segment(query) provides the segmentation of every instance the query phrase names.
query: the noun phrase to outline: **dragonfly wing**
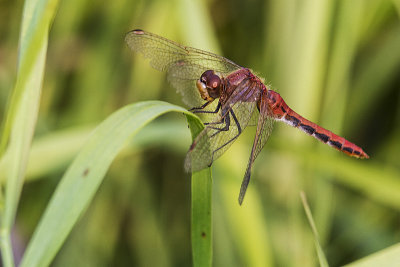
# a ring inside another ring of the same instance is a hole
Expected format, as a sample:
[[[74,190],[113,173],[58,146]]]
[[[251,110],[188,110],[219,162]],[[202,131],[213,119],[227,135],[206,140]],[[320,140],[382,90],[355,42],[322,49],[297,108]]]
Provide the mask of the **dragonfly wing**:
[[[190,107],[200,107],[204,102],[196,88],[196,82],[204,72],[209,69],[204,66],[200,65],[193,62],[188,59],[182,59],[182,60],[172,63],[168,66],[167,71],[167,78],[170,83],[182,97],[183,102]]]
[[[239,203],[241,206],[250,180],[252,165],[259,153],[262,149],[267,141],[272,131],[273,127],[274,120],[272,116],[272,113],[268,105],[267,96],[266,92],[261,95],[260,104],[260,113],[258,121],[256,133],[251,152],[248,164],[242,183],[239,196]]]
[[[213,162],[213,161],[217,159],[230,147],[240,134],[239,130],[231,114],[226,114],[225,117],[230,116],[230,125],[228,131],[219,131],[214,128],[224,128],[225,123],[209,125],[196,137],[187,154],[185,162],[185,169],[192,172],[200,170],[210,166]],[[241,114],[237,111],[244,110],[248,112],[237,118],[242,131],[246,127],[251,115],[255,110],[256,103],[252,102],[243,102],[238,104],[232,108],[233,112]],[[214,122],[218,122],[222,119],[222,115],[218,115]]]
[[[200,77],[203,72],[207,70],[213,70],[218,73],[227,74],[233,71],[242,68],[230,60],[215,54],[198,49],[181,45],[177,43],[157,35],[140,30],[135,30],[127,33],[125,39],[130,48],[134,51],[140,53],[146,58],[150,58],[150,65],[154,68],[160,71],[166,71],[169,81],[183,96],[184,102],[192,107],[198,106],[201,99],[196,89],[195,83]]]
[[[256,112],[256,101],[241,101],[243,95],[259,94],[260,91],[249,82],[242,83],[238,87],[228,100],[226,104],[222,107],[222,111],[216,117],[212,124],[210,124],[197,136],[187,154],[185,162],[185,167],[187,171],[197,171],[211,165],[213,161],[220,157],[233,143],[245,128],[255,112]],[[215,127],[223,128],[227,119],[230,121],[228,130],[224,131],[220,131]],[[225,121],[222,123],[217,123],[217,122]],[[240,127],[240,132],[239,130],[238,123]],[[236,124],[235,117],[237,121]]]

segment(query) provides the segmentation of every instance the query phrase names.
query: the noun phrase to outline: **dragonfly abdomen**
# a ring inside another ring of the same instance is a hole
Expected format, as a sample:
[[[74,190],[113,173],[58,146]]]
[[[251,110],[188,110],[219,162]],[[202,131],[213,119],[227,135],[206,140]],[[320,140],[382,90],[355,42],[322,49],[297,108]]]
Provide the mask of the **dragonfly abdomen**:
[[[272,112],[275,119],[282,121],[293,127],[298,128],[309,135],[330,146],[351,156],[358,158],[370,158],[361,148],[342,137],[337,135],[330,131],[304,118],[290,108],[285,102],[279,94],[273,91],[269,90],[270,97],[269,98],[273,103],[271,106]]]
[[[307,120],[300,116],[301,115],[295,114],[300,117],[300,121],[298,128],[322,142],[327,144],[332,147],[349,155],[358,158],[370,158],[361,148],[342,137],[337,135],[332,132],[317,125]],[[291,108],[287,114],[295,113]],[[284,117],[289,116],[288,114]]]

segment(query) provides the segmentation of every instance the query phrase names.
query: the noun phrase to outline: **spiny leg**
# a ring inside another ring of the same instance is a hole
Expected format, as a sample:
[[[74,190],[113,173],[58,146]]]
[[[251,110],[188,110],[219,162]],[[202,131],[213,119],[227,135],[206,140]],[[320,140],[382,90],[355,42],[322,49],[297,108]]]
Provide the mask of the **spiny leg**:
[[[205,125],[214,125],[221,124],[225,122],[225,118],[224,117],[220,117],[222,118],[218,121],[214,122],[207,122],[203,124]],[[215,110],[213,111],[205,111],[200,113],[216,113],[220,110],[221,106],[221,103],[219,102]],[[211,128],[215,129],[216,128],[210,127]]]
[[[210,125],[216,125],[225,123],[225,119],[223,116],[219,121],[214,122],[210,122],[209,123],[207,122],[203,124],[207,126]],[[211,128],[216,130],[220,130],[220,128],[210,126],[209,128]]]
[[[215,110],[214,111],[210,111],[204,110],[203,109],[209,105],[209,104],[213,102],[209,101],[207,102],[200,107],[195,107],[189,110],[190,111],[194,113],[216,113],[220,110],[221,106],[221,103],[219,102]]]
[[[209,126],[208,127],[217,131],[211,135],[210,138],[214,137],[215,136],[222,131],[227,131],[229,130],[230,122],[230,117],[228,112],[226,115],[227,116],[222,117],[221,121],[220,122],[212,123],[213,124],[220,124],[224,122],[225,122],[225,126],[222,128],[215,127]]]
[[[219,101],[215,110],[213,111],[201,110],[203,109],[212,102],[210,101],[208,101],[200,107],[196,107],[189,110],[190,111],[194,113],[207,114],[213,114],[218,113],[221,107],[221,103]],[[213,122],[207,122],[203,124],[206,125],[220,124],[224,123],[224,118],[222,117],[219,121]]]
[[[242,130],[239,122],[237,118],[232,109],[231,108],[230,112],[236,124],[238,129],[238,133],[232,138],[224,144],[219,147],[212,152],[212,158],[211,162],[213,162],[214,155],[217,151],[221,149],[232,142],[241,134]],[[212,137],[216,134],[222,131],[222,129],[216,128],[220,130],[219,132],[215,133],[210,137]],[[225,118],[229,120],[230,123],[229,115],[228,113]],[[229,128],[229,124],[227,124],[228,128],[228,129],[224,131],[227,131]],[[226,126],[225,127],[226,129]]]
[[[207,101],[207,102],[202,105],[203,106],[198,107],[194,107],[188,110],[194,113],[196,113],[197,110],[201,110],[203,109],[211,103],[213,102],[211,101]]]

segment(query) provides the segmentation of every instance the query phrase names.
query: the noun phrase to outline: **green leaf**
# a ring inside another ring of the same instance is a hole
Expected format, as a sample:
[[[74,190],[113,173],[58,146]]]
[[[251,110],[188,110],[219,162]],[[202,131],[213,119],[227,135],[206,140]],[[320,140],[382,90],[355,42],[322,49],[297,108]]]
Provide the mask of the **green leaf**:
[[[192,174],[192,223],[191,236],[192,242],[193,266],[212,266],[212,177],[210,168],[207,168]]]
[[[144,126],[159,116],[163,114],[171,111],[184,113],[199,124],[200,120],[194,115],[183,108],[163,102],[157,101],[148,101],[126,106],[113,114],[97,127],[69,168],[60,182],[35,231],[22,260],[21,266],[48,266],[58,251],[75,224],[86,208],[89,204],[101,183],[109,167],[113,160],[126,143],[129,140]]]
[[[192,223],[191,234],[192,244],[193,266],[212,266],[212,182],[211,169],[207,168],[200,171],[192,173],[192,182],[191,186],[192,190]],[[192,136],[193,141],[197,135],[204,129],[204,125],[200,124],[191,117],[187,117]]]
[[[388,267],[395,266],[399,266],[400,260],[400,243],[397,243],[397,244],[370,255],[364,258],[350,264],[346,265],[348,267],[368,267],[383,266]]]
[[[0,143],[0,165],[5,166],[6,187],[5,192],[5,199],[1,199],[4,210],[1,211],[1,228],[0,235],[3,266],[14,266],[13,257],[10,241],[10,232],[13,225],[23,183],[29,154],[30,147],[36,124],[44,72],[48,41],[48,32],[58,5],[58,0],[34,0],[25,2],[22,21],[18,62],[18,72],[15,86],[8,104],[7,114],[2,129],[2,133]]]
[[[329,266],[327,260],[325,256],[319,240],[320,239],[318,233],[310,208],[307,202],[306,197],[304,192],[301,192],[300,195],[305,212],[306,212],[307,218],[312,229],[313,234],[314,236],[314,240],[315,246],[319,260],[320,266],[324,267],[328,267]]]

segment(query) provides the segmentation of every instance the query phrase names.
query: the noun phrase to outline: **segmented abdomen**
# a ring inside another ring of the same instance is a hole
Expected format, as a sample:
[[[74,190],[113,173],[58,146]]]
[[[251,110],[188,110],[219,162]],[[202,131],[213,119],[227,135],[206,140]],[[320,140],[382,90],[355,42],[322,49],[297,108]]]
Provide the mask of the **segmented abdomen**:
[[[280,120],[294,127],[298,128],[322,142],[327,144],[334,148],[343,152],[351,156],[358,158],[370,158],[361,148],[342,137],[335,134],[304,118],[291,109],[285,102],[279,94],[269,89],[269,99],[273,103],[271,106],[273,115],[276,120]]]

